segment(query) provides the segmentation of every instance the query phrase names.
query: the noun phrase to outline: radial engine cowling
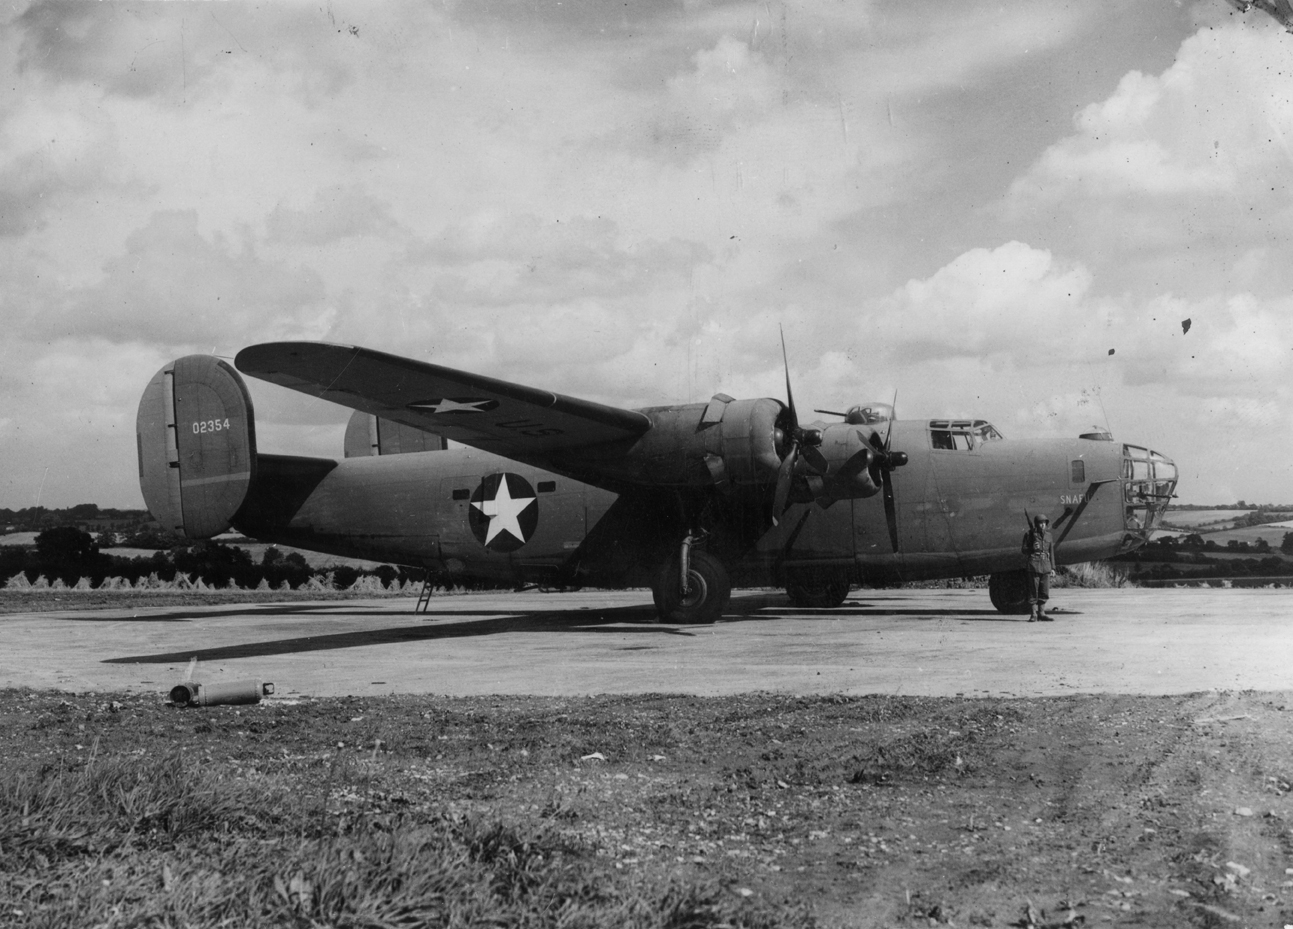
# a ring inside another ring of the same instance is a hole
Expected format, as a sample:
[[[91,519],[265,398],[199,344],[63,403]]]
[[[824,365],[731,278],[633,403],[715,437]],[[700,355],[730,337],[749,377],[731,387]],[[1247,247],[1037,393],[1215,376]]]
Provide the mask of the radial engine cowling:
[[[875,495],[880,491],[883,479],[880,473],[879,455],[870,443],[870,436],[866,428],[846,423],[836,423],[821,429],[822,439],[818,449],[830,466],[824,475],[806,475],[808,497],[826,505],[836,500],[863,498]]]
[[[738,400],[719,394],[708,403],[645,410],[653,426],[615,466],[623,469],[630,480],[644,481],[655,485],[692,486],[747,484],[762,484],[774,480],[781,460],[777,445],[782,436],[777,424],[784,408],[778,401],[769,398]]]

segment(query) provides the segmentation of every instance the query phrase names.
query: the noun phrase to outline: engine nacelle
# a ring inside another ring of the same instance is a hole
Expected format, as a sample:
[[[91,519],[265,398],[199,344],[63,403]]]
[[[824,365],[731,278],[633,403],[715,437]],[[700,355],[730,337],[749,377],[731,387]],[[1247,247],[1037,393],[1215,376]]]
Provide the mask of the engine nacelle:
[[[630,480],[662,485],[697,486],[740,484],[765,484],[774,480],[781,460],[777,445],[783,438],[777,424],[785,407],[774,399],[735,400],[720,393],[707,404],[655,408],[643,410],[652,420],[652,428],[622,457],[618,457],[613,466]],[[596,456],[595,450],[588,450],[583,456]]]
[[[141,489],[148,509],[164,528],[194,539],[209,538],[226,530],[244,501],[255,477],[257,460],[252,401],[241,377],[229,363],[211,356],[191,354],[163,367],[149,382],[140,401],[137,418],[137,444]]]

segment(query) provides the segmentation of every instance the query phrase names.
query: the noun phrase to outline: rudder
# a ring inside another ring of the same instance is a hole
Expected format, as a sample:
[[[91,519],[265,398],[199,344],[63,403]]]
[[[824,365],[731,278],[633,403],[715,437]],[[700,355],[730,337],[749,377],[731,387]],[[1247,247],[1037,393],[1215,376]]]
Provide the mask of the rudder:
[[[141,489],[150,512],[166,529],[194,539],[209,538],[226,530],[245,499],[255,476],[257,458],[252,401],[243,380],[230,364],[213,356],[189,355],[163,367],[148,383],[140,402],[137,418],[137,443]]]

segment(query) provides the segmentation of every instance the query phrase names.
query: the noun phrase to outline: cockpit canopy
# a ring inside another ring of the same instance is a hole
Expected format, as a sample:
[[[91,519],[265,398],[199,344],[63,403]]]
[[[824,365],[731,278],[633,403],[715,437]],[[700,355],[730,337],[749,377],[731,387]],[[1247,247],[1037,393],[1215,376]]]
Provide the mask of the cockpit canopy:
[[[1004,437],[986,420],[934,420],[929,422],[931,447],[935,449],[958,450],[972,450],[988,442],[999,441]]]

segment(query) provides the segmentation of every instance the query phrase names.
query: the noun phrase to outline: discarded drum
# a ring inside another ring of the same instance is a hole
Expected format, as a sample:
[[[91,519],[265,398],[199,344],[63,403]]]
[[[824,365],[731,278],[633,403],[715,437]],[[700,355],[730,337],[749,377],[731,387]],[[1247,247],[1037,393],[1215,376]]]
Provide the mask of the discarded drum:
[[[259,702],[263,696],[273,695],[274,691],[274,684],[251,680],[210,683],[192,681],[176,685],[170,692],[171,702],[178,706],[200,706],[254,704]]]

